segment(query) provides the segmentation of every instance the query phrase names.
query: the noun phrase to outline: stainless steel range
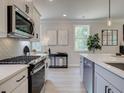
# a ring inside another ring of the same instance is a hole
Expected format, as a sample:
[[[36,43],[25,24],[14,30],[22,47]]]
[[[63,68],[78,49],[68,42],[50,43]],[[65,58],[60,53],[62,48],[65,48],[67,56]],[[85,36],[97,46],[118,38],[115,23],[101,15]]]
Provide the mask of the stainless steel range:
[[[29,93],[40,93],[42,88],[43,88],[45,81],[45,63],[46,57],[36,56],[17,56],[19,57],[7,58],[9,59],[0,60],[0,65],[5,64],[3,65],[8,64],[29,64],[28,71],[28,80],[29,90],[28,88]]]

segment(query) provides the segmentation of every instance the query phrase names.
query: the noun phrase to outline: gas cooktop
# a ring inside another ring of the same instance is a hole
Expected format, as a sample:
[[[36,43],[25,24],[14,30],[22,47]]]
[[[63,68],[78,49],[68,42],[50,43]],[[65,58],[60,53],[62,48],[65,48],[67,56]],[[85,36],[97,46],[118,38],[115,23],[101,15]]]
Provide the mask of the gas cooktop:
[[[27,64],[36,59],[40,58],[40,56],[16,56],[18,57],[14,57],[6,59],[0,60],[0,64]]]

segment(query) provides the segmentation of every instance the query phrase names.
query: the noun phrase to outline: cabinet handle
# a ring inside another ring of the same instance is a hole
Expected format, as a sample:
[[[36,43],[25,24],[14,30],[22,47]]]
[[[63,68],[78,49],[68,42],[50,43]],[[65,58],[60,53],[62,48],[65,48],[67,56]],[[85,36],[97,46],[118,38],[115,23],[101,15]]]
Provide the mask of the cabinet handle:
[[[105,93],[108,93],[108,86],[105,86]]]
[[[36,32],[36,38],[38,38],[38,34]]]
[[[25,11],[28,15],[29,11],[29,7],[26,3],[25,8],[26,8]]]
[[[108,93],[111,93],[111,88],[109,88],[108,91]]]
[[[25,78],[25,74],[23,77],[18,80],[15,81],[18,82],[19,82]]]

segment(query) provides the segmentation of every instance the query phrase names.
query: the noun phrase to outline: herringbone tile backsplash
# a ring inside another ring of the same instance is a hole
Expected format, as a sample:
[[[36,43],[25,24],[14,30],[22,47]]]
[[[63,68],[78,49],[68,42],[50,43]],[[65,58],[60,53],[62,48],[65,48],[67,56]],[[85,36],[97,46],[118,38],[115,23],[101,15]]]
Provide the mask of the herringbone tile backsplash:
[[[30,48],[30,42],[28,41],[18,39],[8,38],[4,38],[0,39],[0,59],[3,59],[11,57],[23,55],[23,49],[25,45],[28,45]]]

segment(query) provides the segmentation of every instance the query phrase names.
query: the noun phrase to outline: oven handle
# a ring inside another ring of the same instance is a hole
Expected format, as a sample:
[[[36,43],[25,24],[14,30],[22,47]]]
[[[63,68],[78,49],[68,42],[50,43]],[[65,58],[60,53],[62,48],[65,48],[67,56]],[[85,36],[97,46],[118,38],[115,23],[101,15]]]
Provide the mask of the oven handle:
[[[31,74],[34,74],[41,70],[44,66],[45,68],[45,64],[40,67],[32,71],[34,72]]]

